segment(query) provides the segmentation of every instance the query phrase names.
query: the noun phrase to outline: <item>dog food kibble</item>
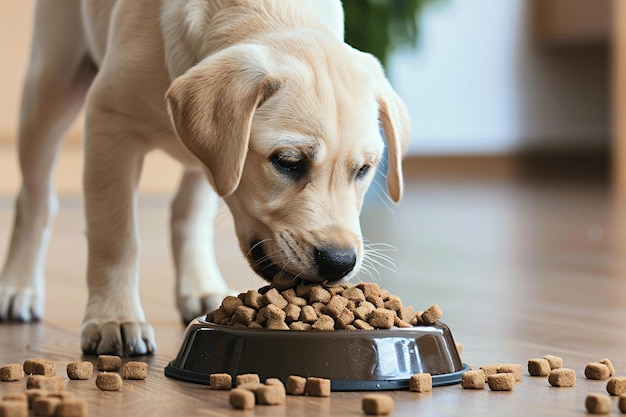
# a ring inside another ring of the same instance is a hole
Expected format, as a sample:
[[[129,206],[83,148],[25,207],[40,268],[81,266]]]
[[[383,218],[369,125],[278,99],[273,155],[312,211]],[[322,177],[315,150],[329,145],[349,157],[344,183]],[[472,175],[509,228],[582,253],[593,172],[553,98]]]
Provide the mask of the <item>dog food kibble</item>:
[[[229,395],[229,402],[232,407],[236,409],[247,410],[254,409],[255,405],[255,394],[252,392],[244,389],[238,388],[234,388]]]
[[[0,381],[17,381],[22,379],[25,377],[25,373],[21,364],[8,364],[0,367]]]
[[[589,413],[598,414],[609,414],[611,410],[611,398],[607,395],[595,393],[587,395],[585,402],[585,407]]]
[[[286,393],[290,395],[304,395],[306,386],[306,378],[298,376],[290,375],[287,380],[286,387]]]
[[[576,373],[573,369],[565,368],[552,369],[548,377],[548,381],[552,386],[559,387],[573,387],[576,382]]]
[[[609,376],[611,377],[615,375],[615,369],[610,359],[606,358],[599,361],[597,362],[606,365],[609,370]]]
[[[98,355],[97,362],[96,366],[99,371],[103,371],[112,372],[118,371],[121,367],[122,362],[120,356],[106,355]]]
[[[512,391],[515,384],[515,378],[513,374],[509,373],[498,373],[487,376],[487,381],[489,388],[493,391]]]
[[[55,417],[83,417],[87,416],[87,404],[85,400],[79,399],[73,399],[69,400],[63,400],[57,405]]]
[[[363,412],[367,415],[386,415],[390,414],[393,410],[394,406],[394,402],[391,396],[384,394],[368,394],[363,397],[362,402],[362,408]]]
[[[513,374],[514,377],[516,382],[520,382],[522,379],[522,368],[523,368],[521,364],[506,363],[501,365],[499,369],[498,368],[497,373],[509,373]]]
[[[309,377],[306,379],[305,394],[307,395],[317,397],[329,397],[331,393],[331,381],[328,379],[313,377]]]
[[[32,375],[27,378],[27,383],[26,385],[27,389],[36,388],[42,389],[51,392],[61,392],[64,388],[63,381],[60,377],[54,376],[49,377],[41,375]]]
[[[28,417],[28,409],[25,403],[14,401],[7,401],[5,402],[0,402],[0,417]]]
[[[411,376],[409,385],[410,391],[422,393],[432,391],[432,378],[430,373],[418,373]]]
[[[606,388],[607,392],[612,395],[617,396],[621,395],[626,394],[626,377],[612,377],[607,383]]]
[[[96,385],[100,390],[105,391],[119,391],[122,387],[123,384],[122,379],[118,373],[110,372],[101,372],[96,378]]]
[[[617,405],[619,410],[622,414],[626,414],[626,395],[621,395],[618,399]]]
[[[249,383],[259,383],[260,381],[258,374],[242,374],[236,376],[236,385],[238,386]]]
[[[544,358],[545,359],[549,362],[551,370],[561,368],[563,367],[563,360],[561,357],[553,355],[545,355]]]
[[[88,361],[84,361],[80,362],[76,362],[68,363],[66,370],[68,378],[72,380],[86,380],[90,379],[93,373],[93,366],[92,362]]]
[[[551,369],[550,364],[546,359],[540,358],[533,358],[528,360],[528,371],[531,376],[540,376],[544,377],[549,375]]]
[[[225,373],[217,373],[209,375],[209,388],[213,390],[230,390],[232,387],[232,375]]]
[[[228,296],[224,298],[219,308],[207,314],[206,319],[214,323],[236,327],[263,328],[278,330],[357,330],[388,329],[394,327],[408,327],[425,324],[431,325],[441,318],[441,309],[436,304],[423,312],[417,311],[410,306],[404,306],[400,298],[391,294],[374,283],[361,283],[354,287],[346,284],[327,286],[319,284],[303,284],[280,291],[274,286],[265,291],[250,290],[237,296]]]
[[[36,375],[51,376],[56,376],[56,368],[55,363],[44,359],[29,359],[25,361],[23,366],[26,374]]]
[[[132,380],[144,380],[147,376],[148,368],[148,364],[144,362],[136,361],[127,361],[123,366],[122,371],[122,375],[123,379]]]
[[[263,405],[277,405],[284,404],[286,397],[286,393],[285,388],[281,383],[280,385],[276,384],[266,384],[260,387],[254,391],[256,402]]]
[[[34,416],[43,417],[50,417],[54,416],[58,404],[62,401],[58,398],[50,397],[40,397],[35,400],[32,407]]]
[[[485,382],[487,382],[487,378],[491,375],[498,373],[498,371],[502,365],[503,364],[497,363],[496,364],[486,365],[481,366],[479,369],[483,371],[485,375]]]
[[[599,380],[607,380],[610,376],[610,371],[607,365],[597,362],[589,362],[585,367],[584,371],[585,375],[588,379]]]
[[[485,379],[485,375],[484,371],[479,369],[480,370],[471,370],[463,373],[461,383],[461,387],[465,389],[473,389],[480,390],[484,389],[485,383],[486,383]]]
[[[31,409],[33,405],[35,400],[41,397],[45,397],[48,396],[48,392],[45,390],[37,388],[31,388],[33,389],[28,389],[26,390],[26,394],[28,401],[28,405]]]

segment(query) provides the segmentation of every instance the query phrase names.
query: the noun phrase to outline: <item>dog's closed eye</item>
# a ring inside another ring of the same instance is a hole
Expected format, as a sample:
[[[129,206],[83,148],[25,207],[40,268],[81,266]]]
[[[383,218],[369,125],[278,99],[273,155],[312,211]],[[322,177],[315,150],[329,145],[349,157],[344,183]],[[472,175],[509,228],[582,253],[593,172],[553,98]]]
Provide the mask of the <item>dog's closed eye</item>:
[[[288,151],[284,151],[273,154],[270,158],[271,163],[277,171],[295,181],[300,179],[307,173],[309,164],[308,159],[296,152]]]

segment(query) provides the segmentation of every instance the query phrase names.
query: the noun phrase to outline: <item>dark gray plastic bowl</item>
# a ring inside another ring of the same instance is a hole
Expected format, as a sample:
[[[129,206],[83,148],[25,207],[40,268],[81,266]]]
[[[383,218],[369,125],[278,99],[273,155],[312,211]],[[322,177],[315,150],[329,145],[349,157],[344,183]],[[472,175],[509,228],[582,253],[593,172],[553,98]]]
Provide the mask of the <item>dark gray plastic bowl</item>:
[[[234,377],[240,374],[257,373],[263,381],[268,378],[280,378],[284,383],[289,375],[312,376],[330,379],[332,391],[383,390],[408,388],[411,374],[428,372],[432,375],[433,386],[446,385],[460,382],[462,373],[470,369],[462,363],[449,328],[439,321],[434,326],[421,326],[383,330],[288,331],[260,329],[243,329],[209,323],[202,317],[195,320],[188,325],[182,346],[177,356],[165,369],[165,376],[193,383],[209,384],[209,375],[215,373],[228,373]]]

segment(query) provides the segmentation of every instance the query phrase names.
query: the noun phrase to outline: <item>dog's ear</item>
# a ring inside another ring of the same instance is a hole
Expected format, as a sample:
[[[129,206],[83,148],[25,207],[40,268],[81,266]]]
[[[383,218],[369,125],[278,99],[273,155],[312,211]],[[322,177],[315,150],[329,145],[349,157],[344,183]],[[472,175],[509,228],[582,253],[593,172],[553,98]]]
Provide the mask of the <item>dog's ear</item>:
[[[403,192],[402,158],[407,147],[410,134],[410,120],[408,112],[402,100],[392,88],[386,78],[382,83],[382,90],[378,95],[377,99],[379,107],[379,119],[381,123],[387,146],[388,165],[386,182],[389,195],[394,202],[399,202],[402,196]]]
[[[253,116],[256,109],[280,88],[280,82],[268,75],[267,65],[267,55],[258,47],[247,45],[228,48],[205,59],[181,76],[173,81],[166,94],[166,98],[172,122],[178,136],[187,149],[197,157],[208,169],[211,183],[220,196],[228,196],[238,187],[241,177],[250,139],[250,133]]]

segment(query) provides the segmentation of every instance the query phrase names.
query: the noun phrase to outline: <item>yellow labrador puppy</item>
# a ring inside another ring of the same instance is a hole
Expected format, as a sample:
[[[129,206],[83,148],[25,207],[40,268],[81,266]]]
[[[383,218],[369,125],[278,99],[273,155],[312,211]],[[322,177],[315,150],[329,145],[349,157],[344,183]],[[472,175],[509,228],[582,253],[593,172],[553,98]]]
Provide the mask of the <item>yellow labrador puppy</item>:
[[[52,1],[38,1],[31,60],[23,92],[19,136],[19,151],[23,182],[16,204],[16,218],[8,259],[0,279],[0,319],[26,321],[40,319],[44,306],[44,258],[57,202],[50,178],[61,136],[84,102],[86,107],[84,187],[88,245],[87,277],[89,296],[81,333],[82,348],[85,353],[143,354],[155,350],[154,334],[145,317],[138,295],[138,267],[139,245],[136,218],[136,190],[145,154],[160,148],[184,164],[185,172],[172,206],[172,244],[177,276],[177,305],[185,321],[216,307],[229,290],[214,261],[212,224],[218,197],[223,198],[233,214],[239,243],[253,270],[269,281],[284,285],[297,280],[331,281],[351,279],[360,269],[364,253],[359,218],[363,197],[383,153],[384,143],[378,129],[381,124],[388,150],[387,188],[396,203],[402,196],[401,158],[409,136],[409,119],[404,105],[390,86],[379,63],[371,56],[353,49],[343,42],[343,13],[340,0],[66,0],[62,6]]]

